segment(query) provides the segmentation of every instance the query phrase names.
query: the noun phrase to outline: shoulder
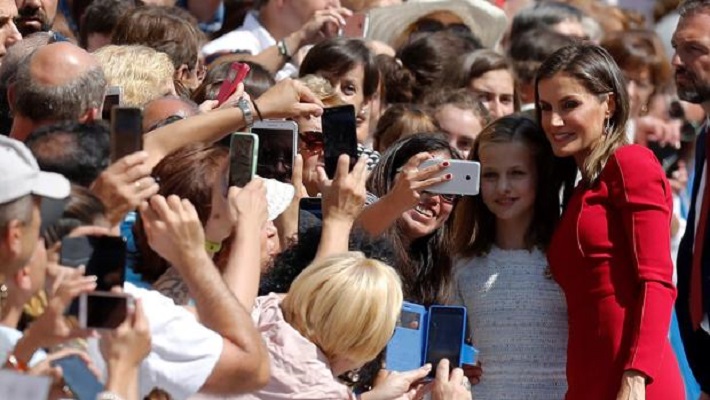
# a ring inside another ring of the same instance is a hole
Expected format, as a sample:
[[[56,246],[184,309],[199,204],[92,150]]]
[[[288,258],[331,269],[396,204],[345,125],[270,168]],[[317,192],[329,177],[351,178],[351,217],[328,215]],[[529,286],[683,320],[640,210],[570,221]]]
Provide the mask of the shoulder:
[[[669,185],[662,167],[653,152],[646,148],[638,145],[628,145],[617,149],[609,159],[601,178],[609,187],[610,192],[616,200],[635,202],[641,198],[671,197],[671,193]]]

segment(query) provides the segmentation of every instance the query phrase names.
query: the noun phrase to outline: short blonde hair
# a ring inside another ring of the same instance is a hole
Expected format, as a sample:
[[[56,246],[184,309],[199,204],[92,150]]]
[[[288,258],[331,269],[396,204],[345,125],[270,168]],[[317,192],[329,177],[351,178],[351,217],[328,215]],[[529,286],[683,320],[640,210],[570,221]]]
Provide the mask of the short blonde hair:
[[[282,304],[282,309],[286,320],[305,337],[319,347],[329,359],[340,356],[357,363],[363,364],[375,358],[383,349],[393,334],[402,305],[403,297],[400,278],[393,268],[379,261],[366,258],[361,252],[348,252],[318,261],[303,270],[293,283]]]
[[[110,45],[97,50],[94,54],[103,68],[109,86],[121,86],[123,91],[122,105],[142,108],[147,103],[170,93],[168,89],[173,83],[173,78],[175,70],[168,55],[142,45]]]
[[[323,102],[326,107],[342,105],[346,104],[340,97],[327,79],[317,75],[310,74],[299,78],[298,80],[302,82],[308,89],[312,91],[317,98]]]

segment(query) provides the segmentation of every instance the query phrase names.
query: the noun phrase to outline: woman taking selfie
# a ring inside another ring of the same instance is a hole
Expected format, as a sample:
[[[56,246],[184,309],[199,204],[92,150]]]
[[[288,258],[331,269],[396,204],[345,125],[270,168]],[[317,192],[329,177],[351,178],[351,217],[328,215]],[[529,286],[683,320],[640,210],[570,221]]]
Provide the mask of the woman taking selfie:
[[[548,258],[553,276],[565,292],[568,309],[569,330],[567,359],[568,399],[683,399],[683,383],[668,338],[670,319],[676,293],[672,280],[673,268],[670,251],[671,188],[660,165],[651,151],[637,145],[628,145],[625,131],[629,113],[629,100],[622,73],[606,50],[594,45],[574,45],[560,49],[544,62],[537,74],[535,92],[538,119],[557,157],[572,158],[583,176],[569,199],[548,251]]]

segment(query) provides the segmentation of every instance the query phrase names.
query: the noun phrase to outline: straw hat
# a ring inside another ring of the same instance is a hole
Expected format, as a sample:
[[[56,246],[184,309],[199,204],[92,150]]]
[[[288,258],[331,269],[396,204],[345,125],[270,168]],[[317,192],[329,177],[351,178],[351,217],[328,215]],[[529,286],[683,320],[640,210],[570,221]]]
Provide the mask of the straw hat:
[[[436,11],[448,11],[460,17],[464,24],[468,26],[473,34],[480,39],[482,44],[488,48],[493,48],[497,43],[506,28],[506,19],[504,11],[486,0],[410,0],[401,4],[385,7],[375,8],[369,11],[370,18],[367,39],[381,41],[393,46],[396,39],[412,24],[421,18]]]

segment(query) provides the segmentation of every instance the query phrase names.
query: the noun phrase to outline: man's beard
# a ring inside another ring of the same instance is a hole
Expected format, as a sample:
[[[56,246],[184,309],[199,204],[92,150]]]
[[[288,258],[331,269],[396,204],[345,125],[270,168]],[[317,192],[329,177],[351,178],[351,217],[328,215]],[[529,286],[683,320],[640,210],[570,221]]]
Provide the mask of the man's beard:
[[[710,83],[700,81],[695,74],[685,69],[676,71],[676,85],[678,97],[682,100],[695,104],[702,104],[710,101]],[[685,77],[685,81],[682,83],[678,82],[677,76],[680,71]]]
[[[18,16],[15,20],[18,29],[23,37],[38,32],[47,32],[51,30],[54,21],[49,21],[48,16],[40,9],[26,7],[18,10]],[[35,20],[41,24],[39,30],[32,25],[25,25],[24,22]]]

